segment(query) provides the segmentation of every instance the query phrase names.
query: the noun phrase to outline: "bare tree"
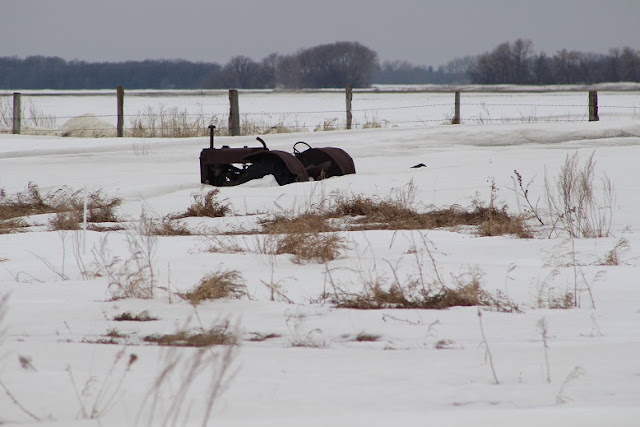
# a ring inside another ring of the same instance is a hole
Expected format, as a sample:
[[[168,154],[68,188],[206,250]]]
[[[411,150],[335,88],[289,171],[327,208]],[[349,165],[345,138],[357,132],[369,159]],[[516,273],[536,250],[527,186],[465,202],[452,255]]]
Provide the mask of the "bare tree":
[[[552,59],[542,52],[541,53],[532,57],[531,62],[531,70],[533,83],[538,84],[554,84],[553,75],[553,70],[552,72],[553,63]]]
[[[276,83],[276,71],[277,65],[280,57],[277,53],[273,53],[262,59],[261,65],[261,71],[260,82],[262,87],[266,88],[270,88],[275,87]]]
[[[297,55],[288,55],[286,56],[281,56],[276,64],[275,75],[275,87],[296,88],[301,87],[301,77],[299,61]]]
[[[636,51],[629,47],[625,47],[622,51],[620,58],[620,80],[625,81],[640,81],[640,52]]]
[[[607,58],[607,64],[606,77],[608,81],[621,81],[621,66],[620,49],[616,48],[611,48],[613,49],[609,49],[609,54]]]
[[[530,40],[517,39],[512,45],[511,50],[511,69],[512,67],[511,77],[513,83],[522,84],[529,83],[531,80],[529,65],[533,52],[533,42]]]
[[[565,48],[556,53],[553,58],[553,66],[555,83],[566,84],[574,84],[579,82],[578,78],[580,73],[579,65],[580,59],[580,53],[576,51],[567,51]]]
[[[503,83],[516,84],[525,84],[531,81],[530,65],[533,47],[533,42],[529,40],[519,39],[512,43],[507,42],[499,45],[491,52],[478,56],[474,65],[470,67],[469,74],[473,83],[497,84]]]
[[[355,87],[366,87],[371,83],[370,79],[377,64],[377,54],[368,48],[356,42],[339,42],[331,44],[321,45],[300,51],[295,55],[284,59],[280,63],[278,77],[280,83],[287,87],[343,87],[347,84],[351,84]],[[292,79],[285,79],[288,75]]]
[[[245,56],[234,56],[223,68],[223,73],[225,82],[227,87],[244,88],[250,88],[255,87],[255,82],[260,66],[250,58]]]

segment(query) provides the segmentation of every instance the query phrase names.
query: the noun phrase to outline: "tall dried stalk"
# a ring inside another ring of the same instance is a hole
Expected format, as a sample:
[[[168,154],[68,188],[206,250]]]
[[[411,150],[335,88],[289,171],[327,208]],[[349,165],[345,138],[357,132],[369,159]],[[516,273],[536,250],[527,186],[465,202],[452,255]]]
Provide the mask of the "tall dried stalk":
[[[542,317],[537,323],[538,328],[541,334],[543,342],[545,359],[546,369],[547,374],[546,379],[548,383],[551,383],[550,364],[549,365],[548,351],[549,347],[547,342],[548,332],[546,317]]]
[[[485,354],[490,366],[494,380],[497,385],[500,383],[497,377],[492,355],[485,333],[482,320],[482,313],[479,306],[477,308],[477,312],[482,339],[482,344],[485,349]]]
[[[555,224],[559,224],[560,229],[568,233],[571,237],[580,238],[608,237],[610,235],[615,197],[614,184],[604,173],[600,179],[601,190],[599,196],[595,183],[596,176],[595,171],[594,151],[581,167],[577,151],[571,156],[567,155],[564,163],[558,175],[552,183],[545,173],[545,188],[546,200],[549,212]]]

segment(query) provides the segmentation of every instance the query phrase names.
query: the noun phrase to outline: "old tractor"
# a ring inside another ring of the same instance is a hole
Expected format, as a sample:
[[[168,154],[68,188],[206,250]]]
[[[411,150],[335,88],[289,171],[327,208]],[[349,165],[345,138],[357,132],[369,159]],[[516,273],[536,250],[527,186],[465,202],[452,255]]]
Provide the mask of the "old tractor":
[[[216,186],[234,186],[270,175],[274,176],[279,185],[284,185],[296,182],[316,181],[331,177],[355,173],[355,168],[353,160],[344,150],[336,147],[313,148],[305,142],[296,142],[293,147],[293,154],[278,150],[269,150],[261,137],[257,138],[261,145],[255,147],[231,148],[225,145],[220,148],[214,148],[214,140],[215,126],[211,125],[210,130],[210,147],[202,150],[200,156],[200,165],[201,183]]]

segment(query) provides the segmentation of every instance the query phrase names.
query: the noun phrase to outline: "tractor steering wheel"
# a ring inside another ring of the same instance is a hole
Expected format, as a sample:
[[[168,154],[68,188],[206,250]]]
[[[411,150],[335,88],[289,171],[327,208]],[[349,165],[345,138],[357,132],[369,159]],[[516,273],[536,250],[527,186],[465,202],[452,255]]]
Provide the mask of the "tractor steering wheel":
[[[301,141],[298,142],[293,145],[293,149],[294,155],[298,155],[302,153],[301,151],[297,149],[298,144],[303,144],[307,146],[307,150],[311,149],[311,147],[308,143]]]

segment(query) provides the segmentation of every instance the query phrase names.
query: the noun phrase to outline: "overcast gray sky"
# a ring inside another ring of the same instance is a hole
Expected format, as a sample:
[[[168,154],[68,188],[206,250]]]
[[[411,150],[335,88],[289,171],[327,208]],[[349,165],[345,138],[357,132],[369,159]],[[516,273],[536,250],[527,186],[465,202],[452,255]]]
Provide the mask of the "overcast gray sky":
[[[523,38],[533,40],[535,52],[544,51],[551,55],[563,48],[605,54],[609,48],[629,46],[640,50],[640,0],[165,0],[0,0],[0,56],[17,56],[42,55],[90,61],[111,61],[157,59],[179,59],[224,63],[232,56],[243,55],[259,60],[271,53],[290,54],[302,48],[339,41],[357,41],[376,51],[380,60],[407,60],[415,64],[439,66],[454,58],[486,52],[503,42]]]

